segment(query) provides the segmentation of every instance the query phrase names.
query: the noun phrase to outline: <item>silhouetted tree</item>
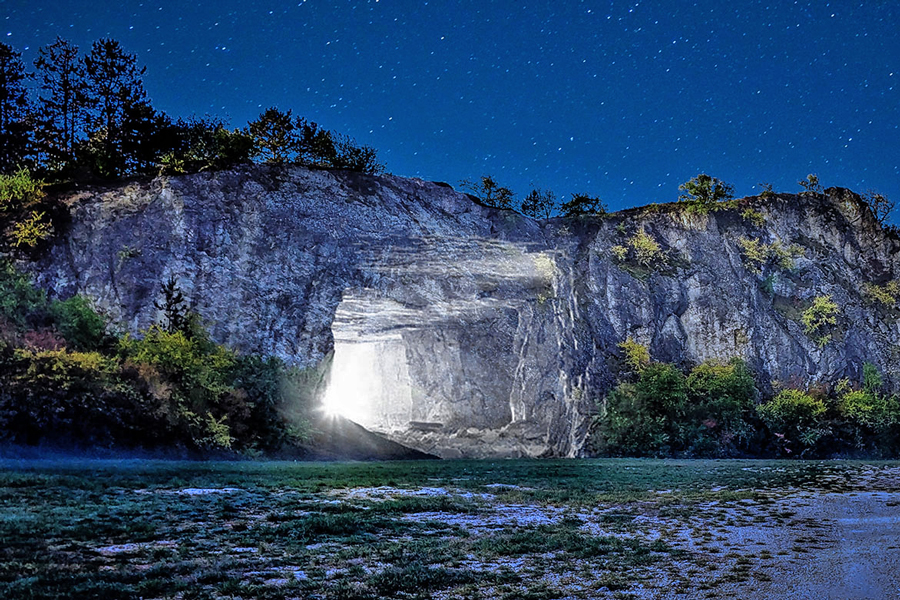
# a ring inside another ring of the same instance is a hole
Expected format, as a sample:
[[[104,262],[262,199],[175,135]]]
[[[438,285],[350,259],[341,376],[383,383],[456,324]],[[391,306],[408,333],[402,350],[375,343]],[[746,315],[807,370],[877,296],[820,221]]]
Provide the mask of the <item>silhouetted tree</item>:
[[[550,190],[543,190],[536,188],[529,193],[522,202],[521,207],[521,212],[525,215],[535,219],[546,219],[551,217],[558,207],[556,195]]]
[[[818,176],[815,174],[808,174],[805,180],[801,180],[797,183],[805,190],[801,193],[815,194],[813,195],[822,193],[822,188]]]
[[[351,138],[343,135],[337,136],[336,150],[336,154],[331,161],[334,167],[365,173],[374,174],[378,174],[384,171],[384,165],[378,162],[377,157],[377,151],[369,146],[359,145]]]
[[[862,195],[877,222],[881,225],[885,225],[888,219],[895,209],[897,204],[894,201],[890,200],[883,195],[871,190]]]
[[[298,136],[298,160],[303,164],[318,166],[332,166],[337,158],[338,152],[331,132],[319,126],[315,123],[298,116],[295,121],[295,126]]]
[[[253,139],[244,131],[227,129],[220,119],[213,117],[199,118],[195,117],[190,119],[180,119],[170,127],[173,135],[172,150],[161,158],[162,172],[178,174],[225,168],[241,163],[250,161],[253,150]]]
[[[176,279],[171,276],[162,287],[163,298],[163,302],[154,302],[154,307],[163,312],[163,320],[159,323],[161,327],[170,333],[182,332],[187,334],[189,332],[190,318],[190,311],[187,305],[183,294],[177,285]]]
[[[476,182],[465,180],[461,182],[461,187],[470,191],[477,197],[480,202],[490,207],[505,209],[511,209],[514,196],[513,192],[508,188],[500,186],[491,176],[484,175]]]
[[[137,106],[146,102],[146,93],[141,79],[146,69],[138,68],[135,55],[126,53],[117,41],[110,39],[102,39],[93,43],[90,54],[84,58],[88,98],[91,108],[87,118],[88,132],[87,157],[95,174],[104,177],[116,177],[126,172],[128,164],[125,139],[128,134],[125,123],[129,111],[135,111]],[[141,142],[132,140],[128,143],[136,144]]]
[[[178,144],[171,119],[164,113],[157,111],[146,100],[126,106],[123,116],[121,149],[126,161],[126,171],[147,174],[155,171],[164,154],[170,151]]]
[[[84,64],[78,53],[78,47],[58,37],[54,43],[41,48],[35,63],[40,94],[37,103],[37,120],[36,135],[39,152],[46,168],[52,171],[61,171],[75,163],[75,152],[86,118],[87,103]]]
[[[599,197],[593,197],[586,194],[573,194],[571,200],[562,204],[561,209],[562,216],[567,217],[572,217],[589,214],[602,215],[607,212],[607,208],[603,203]]]
[[[21,54],[8,45],[0,43],[0,173],[11,173],[24,163],[29,150],[29,139],[27,121],[29,115],[27,93],[25,82],[28,77],[21,59]]]
[[[248,124],[248,129],[254,144],[254,155],[269,163],[279,164],[292,161],[297,155],[299,145],[296,128],[291,109],[285,112],[273,107],[268,109],[255,120]]]

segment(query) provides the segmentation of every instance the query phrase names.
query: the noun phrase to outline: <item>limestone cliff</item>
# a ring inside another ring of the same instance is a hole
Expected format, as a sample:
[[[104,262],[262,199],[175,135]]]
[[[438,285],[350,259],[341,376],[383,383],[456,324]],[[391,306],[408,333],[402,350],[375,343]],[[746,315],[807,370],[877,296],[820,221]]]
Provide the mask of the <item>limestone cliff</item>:
[[[303,366],[330,365],[330,382],[322,400],[366,427],[413,447],[444,456],[579,456],[595,402],[613,384],[622,365],[617,345],[628,336],[649,345],[653,358],[688,365],[710,358],[745,357],[765,388],[773,379],[800,383],[858,376],[863,361],[873,362],[889,375],[898,371],[899,313],[864,299],[862,285],[900,277],[900,243],[884,235],[855,195],[834,187],[823,196],[789,195],[742,200],[741,208],[702,214],[662,207],[624,211],[607,217],[534,221],[513,212],[486,208],[445,185],[391,176],[373,177],[348,172],[255,166],[231,171],[166,178],[114,188],[85,190],[67,195],[73,221],[69,230],[34,267],[38,282],[58,296],[86,293],[124,329],[135,331],[154,323],[161,284],[173,275],[216,339],[241,351],[275,355]],[[838,321],[824,346],[806,334],[798,316],[819,295],[830,295],[839,307]],[[803,247],[790,269],[768,264],[758,274],[744,256],[740,239]],[[660,245],[662,258],[646,265],[616,258],[611,248],[627,244],[642,229]],[[741,214],[747,206],[760,213],[752,219]]]

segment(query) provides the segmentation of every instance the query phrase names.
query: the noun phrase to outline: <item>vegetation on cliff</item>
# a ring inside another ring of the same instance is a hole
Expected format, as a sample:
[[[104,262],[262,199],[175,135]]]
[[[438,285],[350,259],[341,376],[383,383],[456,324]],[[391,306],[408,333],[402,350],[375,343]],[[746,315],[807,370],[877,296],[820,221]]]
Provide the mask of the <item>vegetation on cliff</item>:
[[[116,335],[105,319],[94,311],[89,300],[78,295],[64,301],[52,300],[7,262],[0,263],[0,441],[13,444],[105,448],[179,449],[189,451],[278,452],[302,441],[307,435],[312,390],[318,385],[319,373],[286,367],[279,359],[240,355],[210,341],[197,316],[187,311],[170,288],[162,322],[133,337]]]
[[[821,385],[799,388],[777,384],[774,395],[763,397],[746,362],[737,358],[727,361],[707,361],[684,373],[673,364],[651,361],[648,348],[629,338],[620,345],[624,364],[623,379],[599,404],[591,436],[592,451],[607,456],[677,456],[700,457],[743,456],[822,456],[843,455],[896,456],[900,450],[900,397],[884,393],[882,378],[876,367],[866,362],[862,381],[854,383],[845,378],[833,386]]]

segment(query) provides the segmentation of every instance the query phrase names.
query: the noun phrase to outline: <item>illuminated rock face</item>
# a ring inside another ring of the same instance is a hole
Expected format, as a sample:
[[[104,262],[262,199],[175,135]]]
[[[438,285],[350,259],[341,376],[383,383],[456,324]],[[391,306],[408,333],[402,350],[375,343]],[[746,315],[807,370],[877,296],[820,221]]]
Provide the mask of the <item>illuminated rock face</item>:
[[[826,199],[785,195],[754,205],[767,219],[761,228],[740,217],[741,209],[696,216],[685,212],[622,212],[605,219],[533,221],[515,213],[485,208],[444,185],[419,180],[292,168],[249,167],[241,170],[157,180],[144,184],[75,194],[70,198],[73,228],[36,268],[37,281],[62,296],[84,292],[122,326],[135,331],[154,323],[161,284],[173,275],[216,339],[242,351],[276,355],[302,366],[315,366],[334,353],[323,403],[330,409],[412,447],[444,456],[580,456],[595,403],[614,383],[621,367],[617,345],[628,336],[649,345],[653,358],[688,365],[711,358],[744,357],[765,387],[774,379],[796,382],[856,377],[866,360],[888,373],[897,368],[900,336],[896,313],[862,299],[861,282],[900,277],[899,245],[883,236],[850,193],[833,188]],[[739,238],[803,245],[805,252],[792,270],[769,269],[759,275],[745,268]],[[832,341],[821,348],[805,334],[797,318],[814,296],[829,294],[842,308]],[[615,262],[610,248],[625,244],[640,229],[653,237],[667,255],[666,264],[653,271]]]

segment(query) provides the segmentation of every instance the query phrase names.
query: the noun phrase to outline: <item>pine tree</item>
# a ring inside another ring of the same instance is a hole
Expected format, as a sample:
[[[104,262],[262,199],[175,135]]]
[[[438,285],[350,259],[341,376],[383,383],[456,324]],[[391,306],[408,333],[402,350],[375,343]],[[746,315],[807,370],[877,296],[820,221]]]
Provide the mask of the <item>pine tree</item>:
[[[54,43],[41,48],[36,63],[40,95],[38,99],[36,131],[37,146],[48,169],[52,171],[62,171],[74,165],[76,148],[81,137],[86,117],[87,101],[85,94],[85,69],[77,47],[62,38],[58,38]]]
[[[29,111],[25,81],[30,76],[26,73],[20,54],[8,45],[0,43],[0,173],[10,174],[25,163],[29,149],[29,139],[27,122]]]
[[[90,54],[84,58],[88,99],[91,106],[87,119],[88,141],[86,153],[95,174],[108,178],[120,176],[127,171],[129,161],[126,122],[128,114],[146,101],[146,93],[141,81],[146,69],[137,67],[136,55],[125,53],[118,41],[110,39],[102,39],[93,43]]]
[[[299,147],[299,141],[291,110],[285,112],[273,107],[268,109],[255,120],[248,124],[249,133],[254,142],[254,156],[259,157],[267,163],[279,164],[295,160]]]

